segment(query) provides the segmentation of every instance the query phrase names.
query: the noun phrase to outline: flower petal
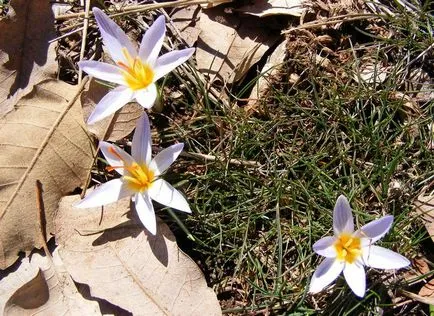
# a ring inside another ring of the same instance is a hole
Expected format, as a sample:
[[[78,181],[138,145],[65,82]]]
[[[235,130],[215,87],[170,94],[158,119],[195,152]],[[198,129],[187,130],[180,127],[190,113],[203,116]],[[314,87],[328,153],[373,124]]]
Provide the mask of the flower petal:
[[[122,50],[125,47],[131,56],[131,57],[135,58],[137,54],[136,50],[127,36],[118,25],[107,16],[104,12],[99,9],[94,7],[93,9],[93,13],[95,17],[105,45],[107,48],[112,58],[116,62],[121,61],[125,63],[129,63],[128,62]]]
[[[89,117],[87,123],[89,124],[93,124],[116,112],[120,108],[124,105],[132,100],[133,96],[133,92],[129,89],[122,86],[119,86],[111,91],[103,97],[100,101],[96,106],[94,110]]]
[[[325,258],[322,262],[318,267],[314,273],[311,280],[309,290],[310,293],[317,293],[324,289],[327,286],[337,278],[342,271],[344,267],[344,263],[340,261],[336,260],[332,258]]]
[[[354,225],[353,220],[352,211],[348,201],[346,197],[342,195],[340,195],[335,205],[333,213],[333,223],[334,235],[338,235],[343,232],[348,233],[353,233],[354,229]]]
[[[163,205],[169,206],[169,207],[188,213],[192,213],[188,203],[181,193],[172,186],[169,183],[162,179],[157,179],[159,180],[154,181],[151,186],[148,190],[149,196],[154,200]]]
[[[335,258],[337,254],[336,255],[336,250],[334,246],[334,244],[336,241],[336,237],[332,236],[328,236],[320,239],[313,246],[313,248],[314,252],[322,256],[329,258]]]
[[[151,234],[156,235],[156,218],[154,210],[151,199],[146,192],[142,194],[135,194],[135,199],[136,211],[141,221],[144,226]]]
[[[144,35],[141,42],[139,51],[139,55],[142,60],[147,62],[150,66],[154,66],[156,60],[163,44],[164,39],[166,31],[165,20],[164,16],[160,15],[149,28]]]
[[[151,83],[147,88],[138,90],[134,93],[134,97],[140,105],[146,109],[147,109],[151,108],[154,104],[157,97],[157,88],[155,84]]]
[[[184,144],[183,143],[179,143],[171,146],[163,150],[154,157],[149,166],[154,172],[154,176],[158,176],[168,169],[169,166],[174,162],[181,152],[183,148]]]
[[[109,64],[101,62],[89,60],[85,60],[87,61],[82,61],[78,63],[79,67],[85,72],[90,75],[98,79],[122,85],[125,85],[125,81],[121,73],[120,69],[116,66]]]
[[[367,240],[370,244],[374,243],[385,235],[390,229],[392,225],[394,219],[392,215],[387,215],[371,222],[363,226],[356,232],[356,236],[360,237],[366,242]]]
[[[406,267],[410,265],[410,261],[403,256],[395,252],[385,248],[377,246],[372,246],[363,248],[363,259],[366,265],[373,268],[384,269],[398,269]]]
[[[154,81],[156,81],[180,65],[186,61],[191,57],[194,52],[194,48],[186,48],[188,49],[178,50],[172,51],[163,55],[157,59],[154,70],[155,74],[154,77]]]
[[[124,169],[122,168],[126,162],[130,166],[135,160],[126,152],[117,146],[113,144],[103,141],[99,141],[99,148],[103,154],[110,166],[113,166],[116,171],[121,175],[125,174],[124,173]]]
[[[121,179],[115,179],[102,184],[99,186],[79,202],[74,205],[74,207],[81,208],[86,208],[97,207],[115,202],[127,196],[131,195],[131,191],[125,186]]]
[[[356,260],[353,264],[346,263],[343,272],[345,278],[347,283],[351,289],[357,296],[362,297],[365,295],[366,289],[366,278],[365,271],[362,264],[357,261]]]
[[[132,156],[137,163],[142,164],[149,165],[151,158],[151,133],[150,128],[149,119],[145,111],[137,122],[132,142],[132,146],[131,150],[132,152]]]

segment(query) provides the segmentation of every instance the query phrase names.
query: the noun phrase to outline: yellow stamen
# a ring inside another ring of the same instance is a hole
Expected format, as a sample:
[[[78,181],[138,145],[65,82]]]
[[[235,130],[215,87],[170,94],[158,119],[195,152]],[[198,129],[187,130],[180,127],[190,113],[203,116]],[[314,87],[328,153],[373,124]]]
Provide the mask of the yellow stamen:
[[[109,171],[111,171],[115,169],[120,168],[124,169],[128,174],[124,174],[122,178],[130,189],[136,192],[143,192],[147,190],[155,179],[153,171],[149,169],[147,165],[140,165],[135,162],[129,165],[116,150],[115,147],[109,147],[108,151],[114,155],[125,164],[122,166],[110,166],[105,168]]]
[[[118,66],[122,69],[124,79],[129,87],[133,90],[137,90],[145,88],[149,86],[153,81],[154,77],[154,73],[151,67],[147,63],[143,63],[139,57],[132,58],[132,57],[126,48],[122,48],[122,52],[126,59],[127,63],[120,61],[117,62]]]
[[[360,238],[351,235],[349,234],[343,233],[339,235],[337,240],[334,245],[337,253],[337,259],[349,263],[353,263],[362,253],[361,249],[361,245]]]

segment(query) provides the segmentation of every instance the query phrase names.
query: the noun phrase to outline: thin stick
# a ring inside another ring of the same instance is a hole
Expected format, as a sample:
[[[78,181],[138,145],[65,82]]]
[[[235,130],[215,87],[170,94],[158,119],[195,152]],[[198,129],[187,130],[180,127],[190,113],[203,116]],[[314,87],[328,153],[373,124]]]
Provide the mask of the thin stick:
[[[180,155],[184,157],[198,159],[204,161],[208,161],[206,160],[213,161],[218,161],[222,160],[215,156],[211,155],[204,154],[198,153],[193,153],[182,151]],[[228,163],[230,164],[258,168],[262,165],[259,162],[255,161],[251,161],[236,159],[229,159]]]
[[[38,223],[40,234],[41,243],[45,253],[48,258],[52,258],[46,242],[46,229],[45,231],[46,225],[45,210],[44,206],[42,193],[43,191],[42,187],[42,183],[38,180],[36,180],[36,203],[38,211]]]
[[[84,54],[86,45],[86,41],[87,37],[89,22],[89,21],[90,1],[91,0],[85,0],[86,7],[85,8],[84,26],[83,27],[82,39],[80,55],[80,62],[84,58]],[[78,78],[78,84],[81,84],[82,78],[83,73],[81,68],[79,69]]]

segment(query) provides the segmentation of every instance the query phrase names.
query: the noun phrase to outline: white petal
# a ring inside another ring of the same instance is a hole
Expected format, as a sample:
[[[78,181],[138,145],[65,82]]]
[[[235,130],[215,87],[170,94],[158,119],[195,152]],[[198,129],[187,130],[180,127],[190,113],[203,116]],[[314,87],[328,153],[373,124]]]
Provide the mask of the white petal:
[[[373,268],[384,269],[399,269],[410,265],[410,261],[403,256],[395,252],[385,248],[377,246],[371,246],[369,247],[363,248],[363,259],[366,265]]]
[[[356,233],[357,236],[361,237],[365,240],[368,239],[370,244],[374,243],[385,235],[390,229],[392,225],[393,221],[393,215],[388,215],[373,221],[361,227]]]
[[[125,47],[133,58],[137,56],[136,50],[132,44],[127,36],[118,25],[107,16],[104,12],[99,9],[94,7],[93,9],[93,13],[95,17],[105,45],[107,48],[112,58],[116,62],[121,61],[127,64],[127,61],[121,49]]]
[[[184,144],[183,143],[179,143],[171,146],[163,150],[154,157],[149,166],[154,172],[154,176],[158,176],[167,170],[168,167],[174,162],[181,152],[183,148]]]
[[[122,175],[124,174],[124,170],[122,167],[124,166],[125,162],[130,166],[135,160],[126,152],[117,146],[113,144],[103,141],[99,141],[99,148],[103,154],[109,165],[113,167],[118,173]],[[116,168],[120,166],[121,168]]]
[[[154,70],[155,74],[154,81],[156,81],[180,65],[186,61],[191,57],[194,52],[194,48],[187,48],[189,49],[178,50],[172,51],[163,55],[157,59]]]
[[[156,218],[152,202],[147,193],[146,192],[142,194],[135,194],[135,200],[136,210],[140,220],[144,226],[151,234],[156,235]]]
[[[111,91],[103,97],[100,101],[96,106],[94,110],[89,117],[87,123],[89,124],[93,124],[114,113],[120,108],[124,105],[131,101],[133,97],[133,93],[130,89],[120,86]]]
[[[148,190],[149,196],[154,200],[163,205],[169,206],[169,207],[188,213],[192,213],[188,203],[181,193],[169,184],[169,183],[162,179],[157,179],[159,180],[154,181],[151,186]]]
[[[78,63],[79,67],[85,72],[90,75],[98,79],[122,85],[125,85],[125,81],[121,73],[120,69],[116,66],[109,64],[90,60],[82,61]]]
[[[139,104],[146,109],[147,109],[151,108],[154,104],[157,97],[157,89],[156,84],[152,83],[146,88],[135,91],[134,96]]]
[[[336,260],[332,258],[325,258],[322,262],[318,267],[314,273],[311,280],[309,290],[310,293],[317,293],[324,289],[327,286],[337,278],[342,271],[344,267],[344,263],[340,261]]]
[[[331,258],[335,258],[337,254],[336,255],[336,250],[334,246],[334,244],[336,241],[336,237],[332,236],[328,236],[320,239],[313,246],[313,250],[318,254],[325,257]]]
[[[346,263],[343,272],[345,278],[347,283],[351,289],[357,296],[362,297],[365,295],[366,289],[366,277],[364,269],[362,264],[357,261],[351,264]]]
[[[353,220],[352,211],[348,201],[346,197],[342,195],[340,195],[335,205],[333,215],[333,223],[334,235],[338,235],[343,232],[348,233],[353,233],[354,229],[354,225]]]
[[[157,58],[163,44],[164,39],[166,30],[164,15],[160,15],[149,28],[144,35],[141,42],[139,51],[139,55],[142,60],[147,62],[149,65],[153,66]]]
[[[132,156],[137,163],[149,165],[151,158],[151,133],[150,128],[149,119],[145,111],[137,122],[132,142],[132,146],[131,150],[132,152]]]
[[[74,205],[74,207],[81,208],[86,208],[97,207],[115,202],[132,194],[124,184],[121,179],[115,179],[102,184],[99,186],[89,194],[81,201]]]

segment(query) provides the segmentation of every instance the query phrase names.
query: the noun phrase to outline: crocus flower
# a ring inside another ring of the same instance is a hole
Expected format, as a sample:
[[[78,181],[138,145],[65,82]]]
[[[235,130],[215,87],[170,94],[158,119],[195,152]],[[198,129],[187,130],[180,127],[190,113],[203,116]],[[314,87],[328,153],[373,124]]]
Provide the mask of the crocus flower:
[[[138,121],[132,142],[132,155],[130,155],[115,145],[102,141],[99,143],[99,147],[109,164],[108,170],[116,170],[122,177],[117,179],[111,180],[101,185],[74,206],[81,208],[97,207],[111,203],[128,196],[134,196],[134,200],[138,216],[145,227],[154,235],[156,234],[156,220],[153,205],[151,199],[159,203],[187,213],[192,213],[186,200],[181,193],[160,177],[177,158],[183,148],[183,143],[173,145],[163,150],[153,159],[151,159],[151,138],[149,120],[145,112]]]
[[[88,124],[92,124],[110,115],[127,103],[135,99],[144,108],[151,108],[157,97],[156,81],[190,58],[194,51],[193,48],[172,51],[158,57],[162,46],[166,30],[164,16],[159,16],[143,36],[138,52],[120,27],[98,8],[93,8],[93,13],[96,19],[103,41],[116,65],[95,61],[81,61],[78,65],[82,70],[96,78],[120,85],[101,99],[88,119]]]
[[[409,260],[399,254],[385,248],[372,245],[385,235],[389,230],[393,222],[393,216],[388,215],[373,221],[365,225],[358,230],[354,232],[354,227],[352,211],[348,201],[345,196],[341,195],[338,199],[335,206],[333,214],[333,224],[334,236],[325,237],[316,242],[313,246],[313,250],[320,255],[326,257],[318,267],[311,280],[309,292],[316,293],[323,289],[337,278],[342,271],[346,281],[351,289],[357,296],[362,297],[365,295],[366,287],[366,279],[364,266],[380,269],[397,269],[405,267],[410,264]]]

